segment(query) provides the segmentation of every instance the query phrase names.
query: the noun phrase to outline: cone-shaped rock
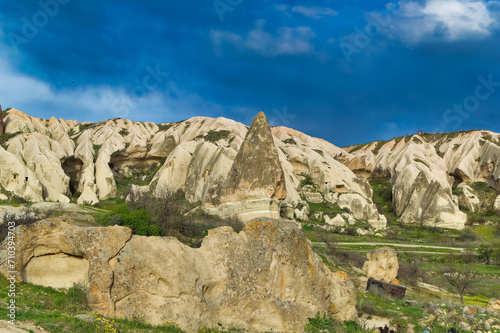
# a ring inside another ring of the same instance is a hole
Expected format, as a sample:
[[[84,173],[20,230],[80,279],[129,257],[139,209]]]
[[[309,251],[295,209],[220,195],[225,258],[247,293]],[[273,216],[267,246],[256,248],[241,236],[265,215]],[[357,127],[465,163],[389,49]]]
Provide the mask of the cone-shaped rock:
[[[286,198],[286,191],[284,175],[268,121],[264,113],[260,112],[255,118],[243,142],[226,179],[224,183],[212,192],[208,199],[209,206],[214,206],[218,214],[225,212],[230,215],[236,215],[245,220],[263,216],[279,218],[279,201]]]

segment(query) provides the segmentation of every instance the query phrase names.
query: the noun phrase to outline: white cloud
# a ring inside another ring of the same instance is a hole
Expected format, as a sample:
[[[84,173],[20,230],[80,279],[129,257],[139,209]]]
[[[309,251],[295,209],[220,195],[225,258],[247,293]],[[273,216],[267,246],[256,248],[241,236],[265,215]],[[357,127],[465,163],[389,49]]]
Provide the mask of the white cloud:
[[[91,85],[79,88],[56,90],[44,81],[19,72],[6,60],[0,58],[0,72],[2,76],[0,83],[0,102],[3,108],[12,107],[32,115],[43,118],[49,118],[53,115],[57,118],[72,119],[80,121],[99,121],[117,117],[143,121],[161,121],[182,120],[202,113],[216,115],[225,112],[223,107],[177,87],[173,81],[167,81],[165,86],[150,91],[142,90],[146,93],[140,95],[127,91],[123,88],[104,85]]]
[[[414,1],[405,1],[403,0],[399,2],[399,8],[394,11],[391,17],[391,22],[383,31],[393,38],[401,40],[408,44],[415,44],[422,41],[436,39],[454,41],[475,38],[482,38],[487,37],[495,26],[496,21],[493,17],[488,4],[482,0],[426,0],[424,4]]]
[[[291,7],[283,4],[279,4],[274,7],[288,16],[292,15],[289,13],[295,13],[300,14],[307,17],[317,19],[328,17],[336,16],[339,14],[330,8],[326,7],[315,7],[297,6]]]
[[[213,30],[211,32],[211,39],[216,48],[217,53],[223,53],[223,46],[227,44],[248,50],[252,50],[266,56],[291,55],[307,54],[313,52],[313,46],[310,41],[316,36],[310,27],[304,26],[292,28],[290,27],[280,27],[275,33],[271,33],[264,30],[265,21],[258,20],[254,29],[250,30],[245,37],[232,32]]]
[[[323,7],[312,7],[298,6],[294,6],[296,7],[292,7],[291,11],[297,13],[301,14],[307,17],[314,18],[322,18],[328,16],[337,16],[338,14],[337,12],[329,8]]]

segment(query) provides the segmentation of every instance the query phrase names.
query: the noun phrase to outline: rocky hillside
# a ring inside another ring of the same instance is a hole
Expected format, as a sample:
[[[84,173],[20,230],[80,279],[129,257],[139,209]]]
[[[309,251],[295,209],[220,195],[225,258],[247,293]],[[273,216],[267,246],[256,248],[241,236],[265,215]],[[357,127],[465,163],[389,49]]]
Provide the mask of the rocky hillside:
[[[195,117],[181,122],[160,124],[113,119],[98,123],[81,123],[52,118],[48,120],[36,118],[14,109],[3,112],[5,134],[1,135],[0,162],[0,182],[3,201],[18,197],[30,201],[55,201],[94,205],[109,198],[150,191],[158,195],[166,191],[183,191],[187,200],[196,203],[207,212],[218,215],[235,215],[246,221],[259,216],[304,220],[313,219],[342,227],[355,220],[368,222],[375,230],[386,228],[386,218],[373,202],[373,190],[368,181],[381,178],[390,180],[392,195],[391,207],[402,223],[414,222],[451,228],[463,228],[468,218],[464,212],[491,208],[500,189],[498,161],[500,155],[499,134],[486,131],[473,131],[431,135],[427,133],[343,148],[286,127],[270,128],[263,112],[256,117],[251,127],[223,118]],[[475,193],[474,183],[484,182],[494,188],[486,199]],[[331,213],[311,211],[311,205],[330,205]]]
[[[469,131],[439,134],[423,134],[394,138],[388,141],[379,141],[345,148],[346,154],[337,155],[336,158],[347,166],[356,174],[366,179],[389,178],[393,187],[393,208],[403,222],[416,222],[447,227],[460,227],[466,220],[466,215],[461,210],[474,212],[483,209],[499,209],[498,203],[494,206],[496,194],[500,189],[500,174],[499,161],[500,155],[499,134],[488,131]],[[486,198],[474,191],[490,185],[493,198]]]
[[[190,202],[199,202],[202,208],[216,214],[234,214],[245,220],[258,216],[279,217],[307,219],[309,212],[308,201],[321,202],[326,199],[351,212],[344,217],[367,220],[377,226],[385,226],[385,218],[379,214],[371,199],[372,193],[370,185],[333,157],[345,152],[332,144],[284,127],[270,128],[263,113],[257,116],[251,128],[237,122],[223,118],[195,117],[182,122],[158,124],[118,119],[113,119],[99,123],[81,123],[52,118],[48,120],[31,117],[15,109],[10,109],[4,113],[5,130],[0,151],[0,184],[5,195],[20,197],[30,201],[53,201],[68,202],[73,199],[80,204],[95,204],[102,200],[121,195],[133,184],[135,191],[150,190],[158,194],[164,191],[183,191]]]

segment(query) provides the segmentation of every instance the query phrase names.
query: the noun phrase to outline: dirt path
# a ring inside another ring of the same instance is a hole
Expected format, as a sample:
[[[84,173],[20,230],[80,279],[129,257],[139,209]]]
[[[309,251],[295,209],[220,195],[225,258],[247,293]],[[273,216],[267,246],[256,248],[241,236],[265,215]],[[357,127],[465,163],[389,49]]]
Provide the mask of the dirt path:
[[[434,246],[426,245],[422,245],[399,243],[393,243],[359,242],[339,242],[335,245],[342,246],[350,246],[348,245],[357,246],[386,246],[395,247],[418,248],[422,248],[437,249],[448,250],[461,251],[465,248],[455,247]],[[324,242],[313,242],[314,245],[324,245]],[[437,253],[439,252],[434,252]]]

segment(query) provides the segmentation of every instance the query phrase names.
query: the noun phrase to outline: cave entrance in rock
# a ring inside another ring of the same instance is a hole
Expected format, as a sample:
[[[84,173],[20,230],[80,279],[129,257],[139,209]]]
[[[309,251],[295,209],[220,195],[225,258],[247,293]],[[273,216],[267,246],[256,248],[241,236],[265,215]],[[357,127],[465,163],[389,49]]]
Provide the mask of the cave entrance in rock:
[[[149,174],[151,170],[163,164],[165,157],[153,156],[144,156],[144,154],[140,154],[143,156],[135,156],[132,154],[126,153],[122,151],[119,151],[112,154],[110,160],[108,164],[114,175],[115,176],[129,176],[134,175],[147,178],[151,178]]]
[[[456,187],[464,181],[462,177],[460,175],[454,174],[453,173],[449,175],[453,177],[453,185],[451,186]]]
[[[72,156],[67,158],[62,161],[62,167],[65,173],[70,179],[69,189],[72,196],[77,192],[80,175],[81,171],[83,167],[83,161],[80,159]]]

